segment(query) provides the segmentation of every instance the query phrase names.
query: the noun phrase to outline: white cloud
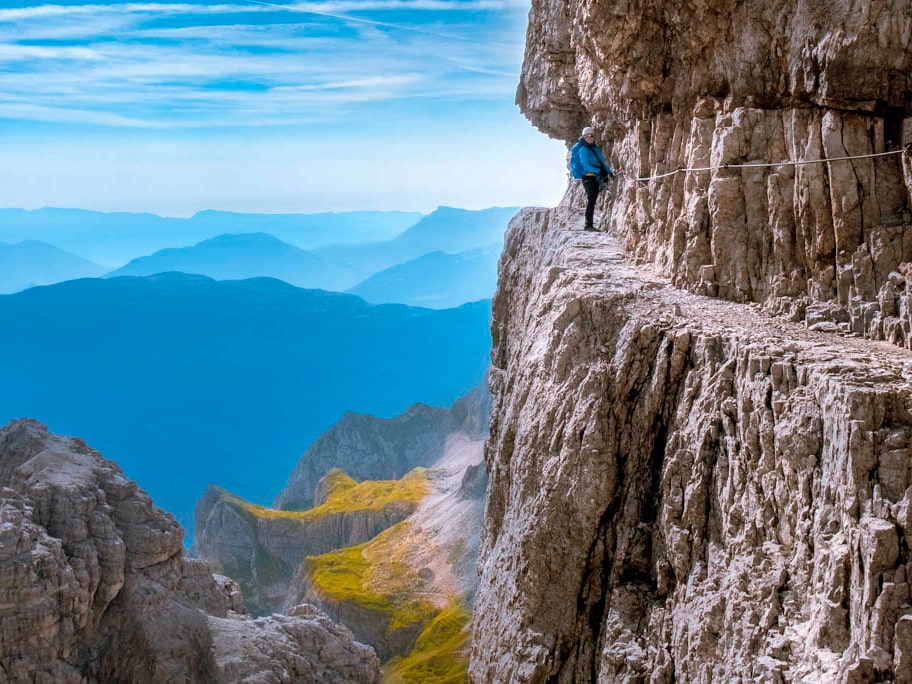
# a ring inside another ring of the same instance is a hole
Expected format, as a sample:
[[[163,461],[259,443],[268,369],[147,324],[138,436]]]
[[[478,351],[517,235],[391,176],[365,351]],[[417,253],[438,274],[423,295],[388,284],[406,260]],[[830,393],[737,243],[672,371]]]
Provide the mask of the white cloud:
[[[293,86],[284,86],[276,88],[270,91],[274,94],[297,93],[319,90],[356,89],[405,85],[421,81],[421,76],[413,74],[377,76],[364,78],[327,82],[309,85]]]
[[[0,11],[0,133],[5,162],[0,167],[0,206],[75,206],[185,214],[207,207],[252,211],[307,211],[375,208],[432,210],[438,204],[479,207],[556,201],[563,186],[563,147],[536,134],[512,108],[527,0],[329,0],[305,6],[336,17],[276,9],[233,0],[211,5],[152,3],[53,5]],[[362,168],[369,179],[353,194],[350,184],[339,181]],[[31,128],[7,123],[10,118],[52,124]],[[390,23],[351,22],[346,14]],[[399,31],[400,25],[421,31]]]
[[[27,45],[18,45],[0,44],[0,60],[11,61],[32,60],[36,59],[59,60],[100,60],[100,55],[93,49],[82,47],[50,47]]]
[[[156,128],[160,125],[155,121],[135,119],[115,113],[108,112],[25,104],[5,103],[0,103],[0,118],[62,123],[75,123],[134,128]]]
[[[519,40],[508,50],[480,30],[476,44],[423,33],[393,34],[376,24],[349,26],[340,34],[332,21],[299,12],[302,21],[275,21],[274,11],[269,23],[237,23],[235,14],[225,25],[195,24],[164,27],[137,22],[142,13],[165,13],[172,16],[248,11],[251,5],[232,4],[210,5],[136,3],[119,5],[43,6],[20,10],[0,10],[0,57],[14,66],[0,74],[0,116],[26,118],[31,113],[36,120],[154,128],[288,124],[350,105],[381,101],[457,97],[513,97]],[[343,1],[307,5],[340,11],[386,8],[429,9],[512,7],[512,2],[419,0],[361,0],[357,3]],[[41,37],[4,26],[2,18],[29,11],[46,19],[32,23],[59,42],[71,28],[73,46],[40,45]],[[69,16],[57,25],[47,17]]]
[[[294,12],[312,13],[337,13],[387,10],[467,12],[488,11],[498,11],[528,7],[526,0],[353,0],[334,2],[301,2],[295,3],[248,0],[243,2],[215,4],[139,3],[64,5],[49,4],[23,8],[0,9],[0,22],[6,22],[74,16],[111,14],[210,15],[273,11],[277,9]]]
[[[147,13],[160,14],[210,14],[233,13],[243,11],[251,11],[248,5],[233,4],[209,5],[155,3],[125,3],[106,5],[91,4],[77,5],[41,5],[32,7],[0,10],[0,22],[5,22],[87,15]]]
[[[311,8],[315,8],[321,11],[336,12],[344,12],[378,10],[398,10],[447,11],[451,12],[458,11],[498,11],[517,8],[528,9],[528,2],[524,0],[350,0],[346,1],[315,3],[306,2],[290,3],[275,3],[289,8],[306,10]]]

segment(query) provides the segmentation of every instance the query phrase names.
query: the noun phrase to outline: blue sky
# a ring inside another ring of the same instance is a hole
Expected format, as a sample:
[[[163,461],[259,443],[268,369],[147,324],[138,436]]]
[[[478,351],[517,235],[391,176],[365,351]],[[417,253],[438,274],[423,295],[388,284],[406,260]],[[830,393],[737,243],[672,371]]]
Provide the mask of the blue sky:
[[[523,50],[528,0],[412,0],[116,2],[61,0],[53,4],[10,0],[0,10],[0,140],[4,161],[0,170],[0,207],[64,206],[104,210],[139,210],[183,217],[206,207],[239,211],[314,211],[360,209],[402,209],[428,211],[441,204],[468,208],[556,203],[564,187],[564,146],[541,135],[520,115],[513,101]]]

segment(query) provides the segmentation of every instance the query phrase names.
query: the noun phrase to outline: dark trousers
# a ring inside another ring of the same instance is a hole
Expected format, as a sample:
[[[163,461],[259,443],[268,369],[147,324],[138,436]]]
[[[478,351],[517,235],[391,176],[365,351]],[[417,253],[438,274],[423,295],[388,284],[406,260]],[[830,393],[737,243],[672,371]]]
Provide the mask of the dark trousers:
[[[587,176],[583,177],[582,181],[587,197],[587,203],[585,213],[586,226],[593,226],[594,222],[594,214],[595,204],[599,194],[599,179],[595,176]]]

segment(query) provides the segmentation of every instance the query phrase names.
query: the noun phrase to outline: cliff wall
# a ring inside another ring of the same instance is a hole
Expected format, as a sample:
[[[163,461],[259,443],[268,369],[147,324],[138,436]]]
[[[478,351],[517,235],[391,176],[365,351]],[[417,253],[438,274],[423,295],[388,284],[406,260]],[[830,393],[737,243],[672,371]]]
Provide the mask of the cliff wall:
[[[812,331],[748,306],[680,291],[650,268],[628,265],[621,245],[607,235],[582,233],[567,208],[522,211],[508,229],[494,304],[492,368],[493,418],[485,456],[490,478],[480,561],[481,575],[473,616],[472,681],[574,682],[595,681],[837,681],[912,680],[912,611],[909,579],[912,568],[912,353],[885,343]]]
[[[912,212],[912,157],[901,149],[912,140],[912,4],[909,0],[764,2],[703,1],[587,3],[576,0],[532,0],[524,68],[516,98],[525,115],[548,136],[573,141],[584,123],[592,123],[601,134],[611,166],[621,171],[613,201],[605,202],[602,226],[615,232],[636,261],[653,265],[680,288],[733,300],[760,303],[791,318],[912,347]],[[712,170],[670,173],[687,167]]]
[[[315,604],[352,630],[357,639],[374,647],[386,666],[386,675],[399,675],[404,681],[463,681],[467,664],[467,635],[464,629],[477,584],[477,562],[484,506],[485,482],[475,483],[479,470],[483,473],[483,440],[462,431],[449,437],[444,454],[427,472],[431,490],[412,515],[403,522],[384,531],[365,544],[305,558],[295,573],[289,598],[291,605],[304,601]]]
[[[480,445],[487,436],[491,399],[486,383],[469,391],[448,409],[417,404],[390,420],[348,413],[315,440],[304,453],[272,510],[251,504],[212,484],[197,505],[193,554],[208,561],[241,584],[248,609],[255,614],[266,614],[295,605],[303,596],[299,580],[293,578],[305,556],[314,556],[364,543],[414,514],[425,495],[435,501],[442,488],[450,495],[454,467],[461,478],[469,468],[476,468],[465,483],[461,501],[471,500],[474,517],[469,521],[454,513],[449,526],[456,531],[467,525],[464,536],[474,540],[449,560],[458,574],[467,580],[457,593],[469,596],[474,592],[478,526],[486,480],[480,456]],[[477,452],[464,459],[462,443],[472,443]],[[422,469],[408,474],[416,465],[434,468],[429,473]],[[430,501],[419,506],[427,510]]]
[[[111,462],[106,461],[79,439],[54,436],[40,422],[16,420],[0,430],[0,671],[4,682],[180,681],[184,682],[289,681],[379,682],[379,662],[371,649],[353,641],[351,633],[311,606],[299,606],[290,615],[256,621],[242,615],[238,585],[225,577],[214,579],[205,563],[184,559],[182,543],[183,530]]]
[[[417,469],[398,481],[368,481],[358,484],[339,470],[334,470],[321,481],[322,493],[316,495],[317,507],[306,511],[285,511],[255,506],[212,484],[198,503],[196,512],[197,524],[192,552],[237,581],[243,589],[247,609],[257,616],[292,608],[297,602],[287,605],[294,572],[304,557],[363,543],[411,515],[430,488],[423,471]]]
[[[457,428],[458,424],[450,410],[418,404],[392,419],[383,419],[349,412],[316,439],[299,460],[285,487],[276,498],[274,508],[305,509],[313,506],[318,483],[333,468],[340,468],[357,480],[388,480],[397,479],[416,466],[428,466],[443,454],[447,434]]]

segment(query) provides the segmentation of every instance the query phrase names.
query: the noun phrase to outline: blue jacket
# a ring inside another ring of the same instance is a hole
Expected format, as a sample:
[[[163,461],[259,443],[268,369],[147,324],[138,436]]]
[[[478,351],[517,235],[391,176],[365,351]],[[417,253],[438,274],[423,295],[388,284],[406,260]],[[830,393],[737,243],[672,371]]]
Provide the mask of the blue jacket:
[[[599,146],[593,144],[587,143],[584,139],[580,138],[581,147],[579,153],[580,161],[583,168],[584,175],[591,173],[598,177],[603,173],[603,170],[610,174],[614,174],[605,161],[603,154]]]

